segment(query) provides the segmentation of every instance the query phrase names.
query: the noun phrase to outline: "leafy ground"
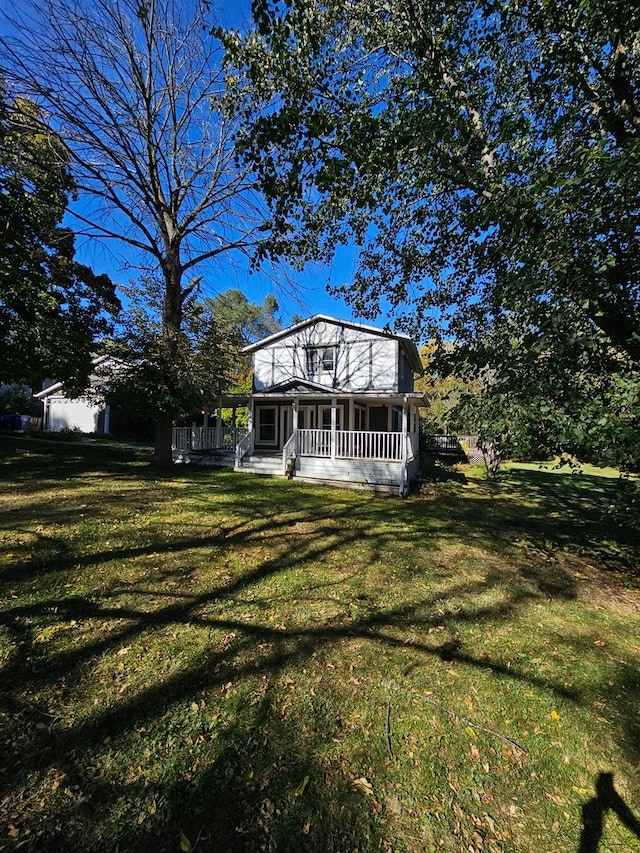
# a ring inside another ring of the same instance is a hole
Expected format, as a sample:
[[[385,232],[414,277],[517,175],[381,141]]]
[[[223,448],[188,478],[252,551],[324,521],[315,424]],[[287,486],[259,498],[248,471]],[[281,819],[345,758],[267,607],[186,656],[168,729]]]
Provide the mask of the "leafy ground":
[[[640,590],[636,589],[640,537],[637,514],[616,480],[595,471],[573,474],[518,465],[497,486],[461,473],[405,501],[206,469],[181,470],[162,478],[129,451],[1,440],[0,445],[0,740],[0,849],[44,851],[452,851],[640,851]]]

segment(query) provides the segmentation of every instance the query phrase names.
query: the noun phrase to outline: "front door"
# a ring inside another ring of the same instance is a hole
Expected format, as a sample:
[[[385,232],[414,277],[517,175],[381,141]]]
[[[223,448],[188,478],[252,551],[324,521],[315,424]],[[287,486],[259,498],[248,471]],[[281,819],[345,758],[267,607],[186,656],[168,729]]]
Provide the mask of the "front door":
[[[312,406],[300,406],[298,414],[298,429],[315,429],[316,419],[316,409]]]
[[[291,406],[286,405],[281,407],[280,426],[281,443],[279,447],[283,447],[286,442],[290,437],[292,433],[292,410]]]

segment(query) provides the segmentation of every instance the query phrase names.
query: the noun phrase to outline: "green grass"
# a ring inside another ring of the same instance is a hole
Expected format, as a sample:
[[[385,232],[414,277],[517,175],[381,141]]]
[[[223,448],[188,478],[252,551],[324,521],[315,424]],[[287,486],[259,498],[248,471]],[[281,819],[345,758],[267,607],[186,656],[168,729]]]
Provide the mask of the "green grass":
[[[147,458],[125,451],[0,440],[0,445],[0,738],[0,850],[93,851],[322,851],[640,851],[638,835],[620,803],[640,818],[640,591],[634,589],[640,546],[637,520],[616,481],[590,469],[579,475],[518,464],[496,485],[467,475],[434,484],[406,501],[207,469],[178,470],[169,478],[150,471]],[[608,772],[621,799],[594,798],[596,782]]]

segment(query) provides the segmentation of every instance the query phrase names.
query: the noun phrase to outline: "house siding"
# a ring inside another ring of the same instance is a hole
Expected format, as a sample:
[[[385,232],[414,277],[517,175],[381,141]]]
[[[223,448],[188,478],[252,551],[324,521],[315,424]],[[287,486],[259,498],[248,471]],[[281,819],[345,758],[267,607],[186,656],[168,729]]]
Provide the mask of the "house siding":
[[[397,384],[396,362],[398,345],[396,339],[377,336],[360,329],[348,328],[324,320],[296,332],[289,337],[265,347],[254,354],[254,390],[260,392],[290,381],[302,378],[330,389],[338,389],[348,392],[381,391],[390,392],[399,390]],[[323,351],[335,347],[335,358],[332,370],[319,369],[313,373],[309,372],[309,354],[311,350]]]

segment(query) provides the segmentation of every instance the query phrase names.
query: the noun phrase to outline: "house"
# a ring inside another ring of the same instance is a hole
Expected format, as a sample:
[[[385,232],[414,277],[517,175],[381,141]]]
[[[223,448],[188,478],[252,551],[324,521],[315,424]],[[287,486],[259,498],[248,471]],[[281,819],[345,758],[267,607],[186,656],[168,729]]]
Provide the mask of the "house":
[[[77,397],[71,397],[66,394],[63,382],[51,382],[41,391],[34,394],[34,398],[42,401],[44,405],[43,422],[43,430],[58,431],[65,429],[75,430],[86,433],[111,434],[113,429],[111,406],[95,399],[90,393]],[[110,368],[117,367],[117,360],[111,356],[103,355],[92,360],[92,370],[89,379],[90,388],[98,388],[104,381],[104,376]]]
[[[235,470],[282,475],[318,482],[406,494],[410,481],[418,474],[418,406],[424,402],[421,394],[414,393],[414,375],[423,371],[418,351],[411,338],[353,322],[317,315],[244,348],[253,356],[253,390],[249,400],[249,431],[236,447]]]

